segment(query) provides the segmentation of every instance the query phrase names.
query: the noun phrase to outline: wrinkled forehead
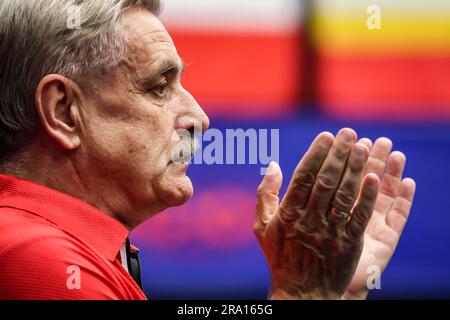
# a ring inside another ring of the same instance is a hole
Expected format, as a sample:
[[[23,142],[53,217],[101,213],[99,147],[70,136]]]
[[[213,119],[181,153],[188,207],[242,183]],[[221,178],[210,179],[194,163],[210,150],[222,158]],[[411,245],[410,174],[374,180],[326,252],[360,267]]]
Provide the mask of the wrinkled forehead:
[[[181,68],[182,63],[179,57],[172,39],[160,20],[150,12],[146,10],[137,8],[129,8],[124,13],[122,19],[122,23],[127,36],[127,51],[125,59],[127,65],[136,71],[147,72],[154,68],[160,67],[161,64],[169,65],[172,64]]]

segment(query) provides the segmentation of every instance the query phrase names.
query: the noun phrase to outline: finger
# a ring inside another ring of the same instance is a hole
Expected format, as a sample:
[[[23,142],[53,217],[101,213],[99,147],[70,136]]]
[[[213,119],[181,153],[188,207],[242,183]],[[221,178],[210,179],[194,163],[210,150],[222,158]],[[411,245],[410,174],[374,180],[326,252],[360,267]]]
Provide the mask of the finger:
[[[256,211],[255,221],[253,228],[255,233],[259,235],[264,231],[266,225],[270,220],[278,208],[279,202],[279,193],[282,183],[282,170],[276,162],[273,161],[269,164],[267,172],[257,190]]]
[[[373,173],[377,174],[381,180],[387,160],[392,148],[392,143],[390,139],[386,138],[380,138],[375,141],[371,151],[368,162],[367,162],[364,174]]]
[[[416,188],[415,181],[409,178],[405,178],[401,183],[399,193],[392,208],[388,213],[386,223],[400,235],[402,232],[407,221],[412,204]]]
[[[336,137],[328,155],[323,164],[318,174],[306,208],[306,215],[319,216],[325,217],[325,213],[327,212],[345,169],[350,152],[356,140],[356,133],[351,129],[346,128],[341,130]]]
[[[369,155],[369,151],[368,147],[361,143],[356,143],[353,147],[348,162],[348,164],[341,182],[332,202],[332,207],[339,211],[346,213],[350,213],[355,203],[360,187],[363,176],[363,171]]]
[[[382,213],[387,213],[392,206],[398,194],[405,165],[406,161],[405,155],[400,152],[396,151],[392,152],[388,159],[387,163],[386,168],[381,181],[380,188],[379,200],[376,204],[375,210]]]
[[[362,236],[369,221],[373,211],[378,192],[379,184],[379,179],[376,174],[370,173],[364,177],[362,184],[360,195],[354,208],[350,219],[346,227],[346,231],[348,236],[352,239],[357,239]]]
[[[361,143],[367,146],[369,150],[371,150],[373,146],[373,145],[372,141],[368,138],[362,138],[358,140],[358,143]]]
[[[398,189],[400,185],[402,176],[406,161],[406,157],[403,153],[398,151],[393,151],[388,159],[387,166],[382,178],[380,188],[380,192],[390,197],[395,198],[398,193]]]
[[[316,176],[328,153],[334,140],[334,136],[328,132],[323,132],[316,137],[316,138],[312,143],[309,149],[299,163],[295,170],[282,203],[288,204],[293,204],[298,208],[303,208],[305,207],[315,181]]]

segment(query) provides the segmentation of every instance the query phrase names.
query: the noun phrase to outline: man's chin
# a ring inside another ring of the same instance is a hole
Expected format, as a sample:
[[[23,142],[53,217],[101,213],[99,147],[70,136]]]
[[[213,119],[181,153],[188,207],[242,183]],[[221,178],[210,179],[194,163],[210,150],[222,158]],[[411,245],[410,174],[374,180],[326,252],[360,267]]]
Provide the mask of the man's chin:
[[[163,189],[161,193],[161,199],[165,202],[168,207],[173,207],[180,206],[184,204],[193,197],[193,186],[191,181],[188,176],[182,176],[184,177],[179,177],[167,183]]]

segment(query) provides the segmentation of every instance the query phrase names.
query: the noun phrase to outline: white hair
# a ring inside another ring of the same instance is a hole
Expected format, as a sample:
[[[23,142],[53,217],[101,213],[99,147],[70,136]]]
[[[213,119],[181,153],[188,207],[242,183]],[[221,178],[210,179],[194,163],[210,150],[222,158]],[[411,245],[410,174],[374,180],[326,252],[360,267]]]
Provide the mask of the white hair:
[[[91,73],[106,72],[118,64],[126,51],[125,34],[122,29],[121,18],[124,9],[130,7],[142,7],[157,15],[160,7],[160,0],[0,0],[0,160],[6,153],[12,153],[24,145],[26,140],[38,126],[38,122],[34,101],[35,91],[41,79],[48,74],[59,74],[74,80],[80,77]]]

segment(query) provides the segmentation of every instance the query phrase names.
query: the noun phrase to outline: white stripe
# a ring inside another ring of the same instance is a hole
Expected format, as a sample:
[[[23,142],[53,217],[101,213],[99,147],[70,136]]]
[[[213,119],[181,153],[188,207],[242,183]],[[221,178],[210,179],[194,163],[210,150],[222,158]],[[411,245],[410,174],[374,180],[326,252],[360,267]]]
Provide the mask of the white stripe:
[[[177,27],[190,30],[199,30],[212,31],[216,30],[237,31],[289,31],[298,27],[301,21],[302,11],[301,1],[297,0],[194,0],[190,1],[184,0],[164,0],[163,10],[160,19],[169,27]]]
[[[379,6],[382,12],[384,11],[389,14],[408,15],[412,14],[421,16],[430,14],[435,15],[441,15],[450,16],[450,0],[315,0],[313,3],[319,14],[321,13],[326,15],[349,14],[359,13],[365,14],[368,6],[373,5]]]
[[[126,245],[127,244],[123,244],[121,247],[120,252],[121,261],[122,265],[127,272],[129,272],[127,260]]]

